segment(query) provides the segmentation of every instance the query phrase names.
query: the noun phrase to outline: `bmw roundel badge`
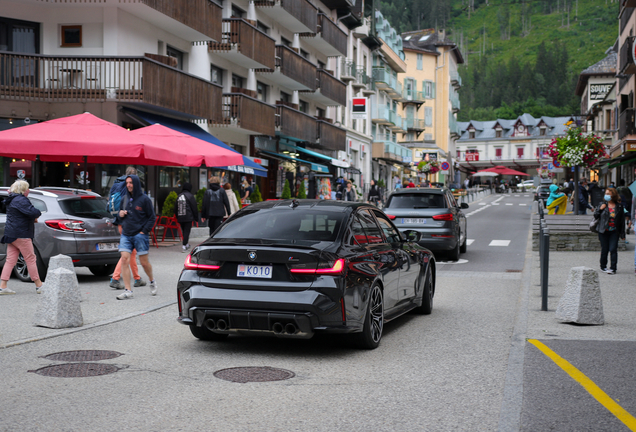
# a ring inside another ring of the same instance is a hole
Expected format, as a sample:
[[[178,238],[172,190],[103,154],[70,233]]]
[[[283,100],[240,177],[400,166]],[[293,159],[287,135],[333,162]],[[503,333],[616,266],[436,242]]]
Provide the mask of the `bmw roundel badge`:
[[[249,252],[248,256],[251,261],[254,261],[257,257],[257,256],[256,252],[252,251],[253,252]]]

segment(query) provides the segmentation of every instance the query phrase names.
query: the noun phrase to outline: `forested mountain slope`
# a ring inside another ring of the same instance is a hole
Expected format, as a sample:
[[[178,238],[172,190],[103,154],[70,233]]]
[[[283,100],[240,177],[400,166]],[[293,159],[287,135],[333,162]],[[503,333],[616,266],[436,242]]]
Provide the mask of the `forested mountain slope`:
[[[399,32],[424,28],[445,29],[447,37],[457,43],[466,63],[459,70],[464,85],[460,91],[461,109],[459,116],[460,120],[476,119],[513,118],[526,111],[536,117],[575,114],[579,113],[579,99],[574,94],[575,84],[581,71],[605,57],[607,49],[614,44],[618,35],[619,0],[395,0],[385,1],[376,0],[376,5]]]

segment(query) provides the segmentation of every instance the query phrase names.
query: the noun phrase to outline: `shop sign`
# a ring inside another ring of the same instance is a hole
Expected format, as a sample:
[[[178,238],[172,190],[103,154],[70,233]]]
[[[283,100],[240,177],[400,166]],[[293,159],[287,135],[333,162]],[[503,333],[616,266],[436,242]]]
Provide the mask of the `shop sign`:
[[[636,143],[627,143],[626,146],[626,150],[624,151],[636,151]]]
[[[352,103],[352,119],[368,119],[368,98],[353,98]]]
[[[465,158],[466,161],[479,161],[479,153],[466,153]]]
[[[603,100],[612,87],[614,83],[596,83],[594,84],[590,84],[589,86],[590,100]]]

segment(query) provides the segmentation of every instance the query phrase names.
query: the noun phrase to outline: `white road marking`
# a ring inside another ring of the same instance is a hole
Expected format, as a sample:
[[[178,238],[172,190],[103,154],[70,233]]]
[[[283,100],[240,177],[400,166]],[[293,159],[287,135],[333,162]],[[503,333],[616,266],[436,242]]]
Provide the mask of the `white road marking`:
[[[493,202],[492,205],[494,206],[498,206],[499,204],[500,203]]]
[[[525,194],[524,193],[524,197],[528,197],[531,195]]]
[[[467,246],[469,246],[476,240],[474,239],[467,239],[466,242]]]
[[[508,206],[512,206],[514,204],[512,203],[507,203],[504,205]]]
[[[529,205],[529,204],[520,203],[519,206],[524,206]]]
[[[514,195],[514,197],[520,197],[520,195],[516,194],[518,195]]]
[[[505,246],[503,247],[509,246],[510,240],[492,240],[489,245],[490,246]]]
[[[447,265],[463,264],[468,263],[468,260],[464,259],[460,259],[457,261],[438,261],[437,264],[449,264]]]
[[[482,202],[478,204],[481,206],[486,206],[487,204]]]

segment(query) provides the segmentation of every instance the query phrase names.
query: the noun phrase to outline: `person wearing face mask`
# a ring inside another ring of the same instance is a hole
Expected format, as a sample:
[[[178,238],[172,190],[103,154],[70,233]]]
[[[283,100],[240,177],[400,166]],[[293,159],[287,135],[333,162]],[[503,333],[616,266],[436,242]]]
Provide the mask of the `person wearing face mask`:
[[[614,188],[605,189],[604,200],[594,213],[594,218],[599,220],[597,227],[599,239],[601,244],[600,266],[602,271],[608,274],[616,274],[618,253],[617,252],[619,238],[625,239],[625,223],[624,210],[617,192]],[[607,254],[610,253],[610,267],[607,269]]]

